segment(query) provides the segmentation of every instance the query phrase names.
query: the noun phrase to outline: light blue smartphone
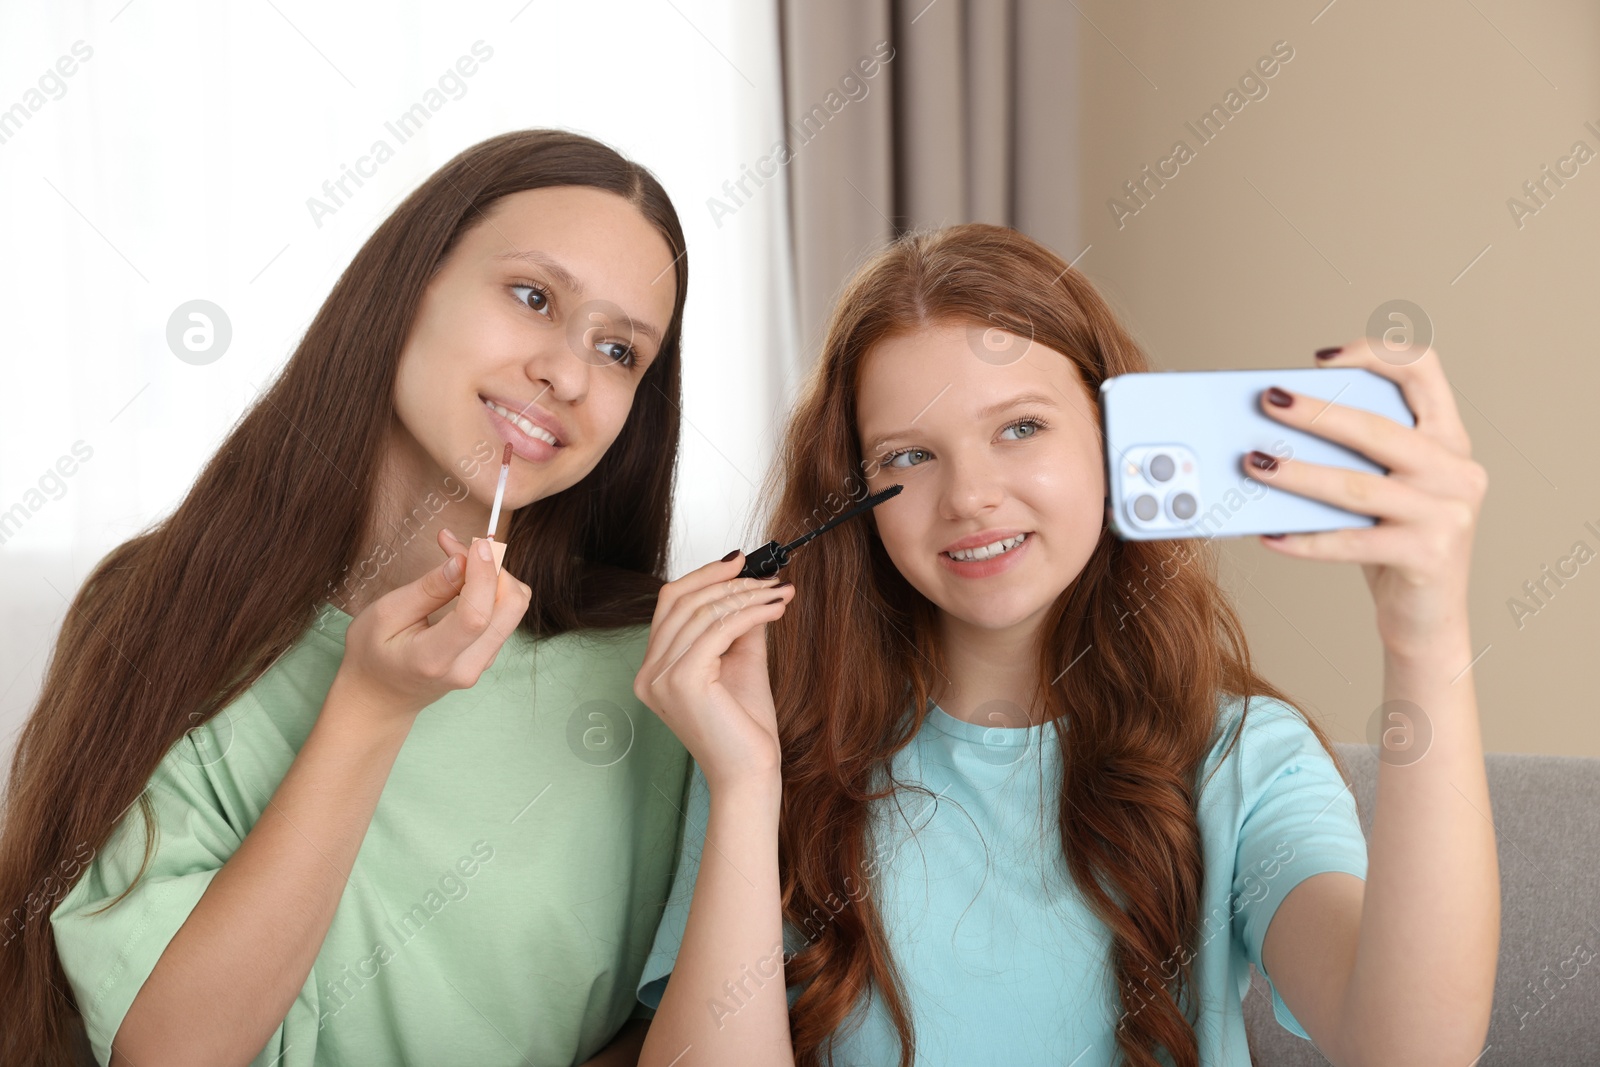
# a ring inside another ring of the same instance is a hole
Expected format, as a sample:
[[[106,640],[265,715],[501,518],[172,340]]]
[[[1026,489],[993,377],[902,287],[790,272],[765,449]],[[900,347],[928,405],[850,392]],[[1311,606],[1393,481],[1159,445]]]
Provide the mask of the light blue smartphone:
[[[1319,531],[1375,525],[1377,519],[1268,485],[1244,472],[1243,457],[1253,449],[1275,456],[1381,474],[1388,470],[1347,447],[1276,421],[1261,411],[1261,394],[1271,386],[1378,413],[1411,428],[1416,422],[1397,383],[1363,368],[1296,368],[1286,369],[1137,373],[1114,376],[1101,383],[1099,397],[1106,459],[1109,515],[1112,532],[1123,540],[1230,537]]]

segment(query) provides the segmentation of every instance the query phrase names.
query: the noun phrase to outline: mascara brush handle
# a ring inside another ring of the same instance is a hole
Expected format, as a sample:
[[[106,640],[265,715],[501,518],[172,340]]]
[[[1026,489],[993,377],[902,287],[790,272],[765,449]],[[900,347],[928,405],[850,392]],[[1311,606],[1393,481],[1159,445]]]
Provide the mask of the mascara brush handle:
[[[744,566],[739,573],[738,578],[769,578],[775,576],[778,570],[788,563],[788,553],[784,551],[784,546],[776,541],[772,541],[747,555]]]

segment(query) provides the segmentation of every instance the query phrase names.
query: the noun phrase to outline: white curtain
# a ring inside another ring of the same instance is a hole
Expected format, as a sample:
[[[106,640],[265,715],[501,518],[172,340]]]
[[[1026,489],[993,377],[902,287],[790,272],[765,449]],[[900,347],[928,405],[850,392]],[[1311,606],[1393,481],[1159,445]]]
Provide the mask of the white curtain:
[[[68,601],[96,561],[116,544],[170,512],[230,427],[283,363],[357,247],[409,190],[462,148],[509,129],[554,125],[593,135],[654,170],[675,201],[686,231],[693,265],[685,331],[685,407],[674,544],[674,575],[747,542],[754,501],[798,367],[783,174],[768,180],[730,216],[710,204],[782,135],[777,25],[771,6],[728,0],[638,0],[634,3],[318,4],[303,0],[113,0],[92,5],[4,5],[0,20],[0,350],[0,756],[6,760],[32,703]],[[232,337],[221,357],[202,365],[178,359],[167,340],[173,312],[193,300],[210,301],[225,313]],[[382,139],[393,150],[327,211],[311,206]],[[428,119],[401,140],[390,125],[420,102]]]

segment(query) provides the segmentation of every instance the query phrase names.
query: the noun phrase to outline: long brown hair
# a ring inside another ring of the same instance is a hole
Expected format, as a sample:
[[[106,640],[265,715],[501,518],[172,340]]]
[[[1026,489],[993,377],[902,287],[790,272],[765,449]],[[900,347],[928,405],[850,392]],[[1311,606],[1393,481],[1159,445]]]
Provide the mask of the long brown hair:
[[[670,506],[679,435],[681,320],[688,285],[684,235],[668,195],[648,171],[594,140],[561,130],[525,130],[497,136],[463,151],[423,182],[370,236],[334,286],[282,373],[246,412],[170,517],[114,549],[93,569],[70,606],[47,668],[39,700],[15,748],[0,840],[0,891],[7,942],[0,950],[1,1064],[69,1063],[76,1011],[50,932],[48,913],[83,872],[82,858],[102,846],[124,813],[136,800],[144,816],[147,867],[154,845],[154,809],[142,792],[162,757],[183,734],[227,706],[304,632],[358,553],[373,512],[401,348],[427,283],[458,241],[503,195],[546,186],[587,186],[627,199],[661,233],[675,258],[676,302],[657,357],[644,374],[624,428],[593,471],[573,487],[514,512],[504,566],[533,588],[533,602],[520,627],[536,635],[649,622],[666,563]]]
[[[1214,741],[1220,695],[1287,697],[1253,670],[1242,626],[1216,581],[1216,546],[1175,541],[1124,542],[1105,531],[1079,576],[1057,599],[1040,631],[1037,698],[1060,743],[1063,770],[1058,817],[1061,845],[1075,885],[1112,935],[1111,955],[1123,1013],[1116,1040],[1128,1063],[1154,1067],[1159,1046],[1181,1067],[1198,1067],[1197,1041],[1182,1004],[1193,973],[1183,948],[1195,944],[1203,883],[1196,775]],[[870,887],[874,862],[867,843],[868,803],[890,796],[890,760],[916,735],[945,666],[935,638],[935,608],[899,574],[868,522],[854,522],[813,543],[786,569],[798,595],[769,634],[769,659],[782,753],[784,783],[779,839],[784,918],[807,933],[809,942],[788,962],[787,984],[811,983],[791,1011],[791,1033],[799,1067],[830,1063],[834,1036],[863,995],[879,994],[901,1041],[901,1067],[913,1063],[914,1039],[908,1007]],[[791,535],[865,491],[854,398],[864,359],[883,340],[944,321],[1005,328],[1071,358],[1093,398],[1108,376],[1151,369],[1142,351],[1084,277],[1043,246],[1008,228],[974,224],[902,237],[863,266],[845,287],[780,451],[770,525],[775,535]],[[1331,756],[1328,738],[1308,717],[1306,721]],[[855,905],[840,907],[841,886]]]

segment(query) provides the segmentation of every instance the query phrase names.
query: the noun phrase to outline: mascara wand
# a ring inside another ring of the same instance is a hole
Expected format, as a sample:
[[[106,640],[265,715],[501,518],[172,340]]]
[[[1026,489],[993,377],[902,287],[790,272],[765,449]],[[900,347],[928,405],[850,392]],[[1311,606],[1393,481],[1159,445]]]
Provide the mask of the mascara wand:
[[[791,553],[819,535],[853,517],[877,506],[901,492],[904,486],[896,484],[863,500],[860,504],[844,512],[787,544],[771,541],[748,555],[744,566],[737,578],[769,578],[775,576],[779,569],[787,565]]]

